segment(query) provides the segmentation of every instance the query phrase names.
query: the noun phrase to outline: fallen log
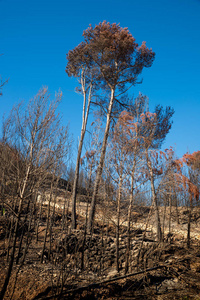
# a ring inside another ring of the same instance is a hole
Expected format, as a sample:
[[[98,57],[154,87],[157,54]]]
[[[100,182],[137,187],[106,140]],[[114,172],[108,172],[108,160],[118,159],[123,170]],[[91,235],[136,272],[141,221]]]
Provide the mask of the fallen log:
[[[95,287],[99,287],[104,284],[110,283],[119,280],[124,279],[138,275],[155,270],[167,267],[168,266],[170,266],[166,264],[164,265],[160,265],[156,267],[151,268],[136,272],[137,273],[132,273],[117,277],[116,277],[102,281],[86,285],[81,287],[77,287],[77,288],[64,291],[63,291],[57,295],[49,296],[50,297],[45,297],[44,292],[38,294],[33,300],[39,300],[46,299],[44,300],[56,299],[56,298],[60,299],[60,297],[69,294],[73,294],[77,292],[80,292],[84,290],[90,289]],[[49,289],[48,292],[49,294]],[[44,295],[44,299],[43,297]]]

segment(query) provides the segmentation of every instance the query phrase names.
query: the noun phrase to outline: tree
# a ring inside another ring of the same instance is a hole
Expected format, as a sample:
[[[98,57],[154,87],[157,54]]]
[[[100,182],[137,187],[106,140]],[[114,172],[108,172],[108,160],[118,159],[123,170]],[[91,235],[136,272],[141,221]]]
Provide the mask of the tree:
[[[162,232],[160,218],[159,214],[157,196],[155,186],[155,176],[151,158],[151,149],[159,149],[161,146],[172,125],[171,119],[174,113],[173,108],[169,107],[164,108],[159,105],[155,107],[155,112],[152,114],[148,112],[141,115],[142,121],[145,125],[145,131],[143,137],[146,161],[149,173],[151,185],[152,199],[152,203],[154,204],[156,215],[157,240],[161,241],[163,237]]]
[[[4,171],[3,185],[11,187],[8,191],[7,197],[2,197],[3,204],[13,217],[14,230],[11,228],[10,232],[13,237],[11,252],[8,256],[9,260],[9,264],[4,284],[0,293],[0,299],[3,299],[5,293],[9,282],[15,258],[17,240],[20,235],[19,229],[20,225],[25,226],[27,221],[31,227],[32,222],[35,209],[38,191],[49,177],[51,178],[51,174],[55,169],[54,164],[62,161],[68,147],[67,143],[68,135],[68,129],[60,127],[60,119],[56,112],[57,107],[61,99],[62,93],[57,94],[55,101],[50,101],[47,89],[43,87],[33,99],[31,99],[26,107],[21,104],[16,107],[14,107],[4,125],[4,141],[3,145],[8,153],[0,158],[5,160],[5,165],[9,167]],[[20,241],[21,246],[23,239],[23,234],[21,234]],[[26,253],[24,252],[23,261]],[[59,173],[54,172],[56,176]],[[27,252],[27,243],[25,249]]]
[[[110,160],[111,168],[113,169],[114,173],[115,181],[117,184],[117,190],[116,201],[117,206],[116,227],[116,269],[118,273],[119,271],[119,243],[120,229],[121,209],[121,205],[123,193],[123,188],[125,180],[128,174],[128,159],[127,159],[129,152],[129,146],[127,142],[126,133],[121,118],[119,118],[117,123],[114,129],[113,137],[111,141],[111,146],[110,153],[112,153],[110,156]]]
[[[176,179],[181,191],[185,194],[185,199],[188,198],[188,201],[185,203],[189,206],[188,213],[188,222],[187,239],[187,243],[188,249],[190,246],[190,242],[191,222],[192,210],[194,203],[195,199],[197,203],[198,202],[200,193],[199,189],[198,182],[195,175],[196,171],[199,171],[199,151],[192,154],[187,153],[183,155],[182,159],[178,159],[173,162],[176,169]],[[185,164],[188,168],[188,170],[185,170]]]
[[[137,185],[141,183],[141,178],[140,173],[137,179],[136,176],[136,169],[140,161],[142,155],[143,149],[138,140],[140,133],[137,129],[138,129],[137,125],[140,120],[141,114],[147,109],[148,105],[148,98],[140,93],[138,97],[136,98],[132,107],[130,111],[124,111],[121,113],[118,121],[121,127],[121,131],[123,134],[123,142],[126,147],[126,158],[127,164],[126,169],[129,169],[130,181],[130,196],[128,209],[127,232],[127,237],[126,260],[125,271],[127,274],[129,267],[130,248],[131,240],[131,236],[130,232],[131,226],[131,214],[134,198],[134,190],[136,189]]]
[[[146,160],[146,164],[147,168],[146,173],[148,170],[148,175],[151,184],[152,202],[154,204],[156,212],[156,216],[157,236],[158,240],[162,240],[162,234],[160,218],[158,208],[157,198],[155,186],[155,174],[151,157],[151,153],[152,149],[159,149],[167,134],[171,128],[172,123],[171,118],[174,114],[174,110],[170,107],[166,107],[164,110],[162,106],[156,106],[154,114],[147,111],[142,112],[139,117],[135,120],[134,116],[127,112],[123,112],[123,121],[126,126],[130,136],[135,136],[133,141],[135,145],[140,145],[143,149],[143,153]]]
[[[68,52],[67,57],[68,61],[66,71],[69,76],[74,76],[78,78],[81,85],[81,92],[83,95],[83,102],[82,119],[82,123],[81,134],[78,149],[77,159],[76,164],[74,180],[73,184],[72,197],[72,228],[75,229],[76,227],[76,199],[78,183],[79,176],[80,162],[83,145],[84,138],[89,114],[90,107],[92,96],[92,91],[94,87],[93,78],[92,72],[88,68],[86,63],[80,59],[79,55],[81,55],[81,49],[79,49],[80,53],[76,55],[77,50],[75,49]],[[74,69],[74,63],[78,67]]]
[[[199,172],[200,174],[200,151],[196,151],[191,154],[188,153],[184,154],[183,159],[185,163],[195,171]]]
[[[114,104],[118,103],[123,104],[120,100],[120,97],[129,89],[137,83],[137,79],[144,67],[150,67],[153,62],[155,54],[152,50],[146,47],[145,42],[139,47],[134,38],[129,32],[127,28],[122,28],[116,24],[110,24],[105,21],[93,27],[91,26],[83,32],[84,41],[72,51],[72,55],[77,58],[77,63],[73,65],[73,69],[77,72],[80,68],[80,61],[85,63],[89,69],[94,71],[95,76],[95,80],[98,85],[101,93],[103,91],[110,92],[109,100],[104,108],[106,112],[106,124],[99,162],[95,181],[88,222],[88,232],[91,232],[95,213],[95,209],[98,190],[103,168],[107,143]]]

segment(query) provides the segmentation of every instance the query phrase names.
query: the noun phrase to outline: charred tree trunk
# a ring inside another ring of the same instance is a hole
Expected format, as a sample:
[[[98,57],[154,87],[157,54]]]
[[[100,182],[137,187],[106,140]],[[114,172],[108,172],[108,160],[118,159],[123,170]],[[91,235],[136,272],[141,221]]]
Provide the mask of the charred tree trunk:
[[[22,205],[23,199],[23,195],[26,184],[26,181],[28,177],[28,174],[26,180],[25,178],[24,187],[22,190],[22,191],[19,203],[18,213],[15,225],[14,234],[14,238],[13,242],[11,255],[10,258],[9,265],[7,271],[5,280],[2,288],[0,294],[0,300],[3,300],[4,296],[8,286],[12,270],[14,262],[15,252],[16,248],[17,236],[19,224],[21,216]]]
[[[65,227],[66,221],[66,219],[68,215],[68,207],[69,199],[67,199],[67,195],[69,187],[69,180],[67,183],[65,196],[64,197],[64,206],[62,212],[62,230],[63,232]]]
[[[28,217],[28,213],[30,204],[30,200],[29,198],[28,203],[27,212],[24,218],[23,223],[23,227],[21,235],[20,240],[18,251],[18,254],[16,260],[16,264],[20,263],[19,262],[19,261],[21,254],[22,245],[23,241],[26,228]],[[33,196],[32,194],[31,198]]]
[[[118,196],[117,203],[117,216],[116,233],[116,269],[118,273],[119,271],[119,239],[120,223],[120,211],[121,197],[122,181],[122,175],[120,175],[119,182]]]
[[[11,221],[8,223],[10,223],[9,226],[10,227],[8,240],[7,253],[7,263],[9,260],[9,254],[11,246],[12,234],[12,233],[14,226],[14,216],[13,214]],[[14,212],[16,208],[16,199],[13,199],[13,203],[12,208]]]
[[[151,185],[152,199],[152,203],[154,204],[156,216],[156,226],[157,238],[159,242],[162,241],[163,238],[162,233],[160,218],[158,206],[157,202],[157,198],[155,188],[154,181],[154,177],[152,165],[148,155],[148,150],[146,150],[146,155],[147,165],[149,170]]]
[[[13,243],[12,250],[11,254],[8,268],[5,280],[2,288],[0,294],[0,300],[3,300],[4,296],[8,286],[11,274],[14,262],[15,251],[16,249],[17,235],[19,223],[20,217],[20,215],[19,215],[16,221],[14,233],[14,239]]]
[[[91,205],[89,213],[89,216],[87,229],[88,233],[91,233],[92,230],[95,213],[95,211],[97,196],[98,191],[102,173],[103,169],[104,162],[107,144],[108,137],[109,133],[111,119],[111,115],[114,102],[114,93],[115,91],[112,87],[111,92],[111,96],[108,110],[107,115],[106,130],[105,128],[103,143],[102,145],[100,158],[99,165],[98,165],[96,177],[94,185],[94,189],[92,197]]]
[[[190,241],[191,227],[191,222],[192,210],[192,206],[191,201],[190,201],[188,213],[188,223],[187,238],[187,247],[190,248]]]
[[[53,189],[53,184],[51,181],[51,189],[49,197],[48,206],[47,217],[47,221],[45,233],[44,238],[42,251],[40,261],[42,264],[44,255],[46,244],[47,236],[49,228],[50,218],[50,209],[52,197]],[[54,181],[54,176],[53,179]]]
[[[179,218],[178,205],[178,198],[176,194],[176,216],[177,224],[180,224]]]
[[[131,177],[131,188],[130,201],[128,211],[128,217],[127,234],[127,246],[126,253],[125,270],[125,274],[127,273],[129,269],[129,265],[130,249],[131,236],[130,236],[131,218],[131,214],[133,202],[133,198],[134,184],[134,179],[136,163],[136,158],[134,154],[134,162]]]
[[[43,195],[39,197],[41,198],[39,198],[41,202],[40,201],[40,206],[39,215],[37,219],[36,226],[36,241],[38,241],[38,237],[39,223],[41,219],[42,212],[43,200],[44,195],[42,194]]]
[[[31,166],[31,162],[30,161],[28,165],[23,183],[20,189],[19,190],[19,203],[18,212],[15,225],[14,233],[14,237],[11,255],[10,258],[10,260],[4,283],[2,289],[0,293],[0,300],[2,300],[3,299],[8,286],[12,270],[14,262],[16,246],[18,230],[20,220],[22,211],[22,206],[24,199],[25,190],[27,186],[28,181],[28,177],[30,173]],[[32,159],[32,154],[33,148],[31,144],[30,151],[30,156]]]
[[[169,204],[169,230],[168,234],[169,238],[169,242],[171,243],[171,216],[172,204],[172,200],[171,189],[170,189]]]
[[[165,198],[164,204],[164,208],[163,221],[162,230],[164,236],[165,228],[166,214],[167,203],[166,199]]]
[[[86,128],[89,112],[91,99],[92,85],[90,85],[89,95],[88,97],[87,110],[86,107],[86,97],[87,92],[85,88],[85,80],[84,71],[82,71],[81,82],[84,100],[83,103],[82,122],[81,135],[79,143],[77,159],[76,164],[75,175],[73,184],[72,197],[72,229],[76,229],[76,200],[78,184],[79,175],[80,163],[81,156],[84,138],[86,130]]]

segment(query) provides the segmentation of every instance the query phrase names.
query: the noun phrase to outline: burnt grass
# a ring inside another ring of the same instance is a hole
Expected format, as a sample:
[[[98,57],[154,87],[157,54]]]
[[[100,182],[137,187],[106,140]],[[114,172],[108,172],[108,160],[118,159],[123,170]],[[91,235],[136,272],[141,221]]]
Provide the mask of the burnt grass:
[[[47,220],[47,209],[44,205],[39,222],[38,240],[36,240],[36,227],[34,221],[31,230],[23,221],[23,217],[19,227],[17,247],[15,253],[15,261],[11,277],[6,294],[5,299],[94,299],[200,299],[200,241],[197,234],[191,238],[190,248],[187,247],[186,239],[179,232],[187,220],[187,210],[179,207],[179,222],[176,226],[177,230],[170,235],[166,235],[162,243],[157,243],[153,226],[145,232],[144,227],[149,211],[149,207],[134,207],[133,212],[133,221],[131,229],[131,241],[128,271],[125,275],[127,240],[127,226],[122,223],[120,227],[119,254],[119,272],[116,271],[116,228],[113,222],[109,222],[103,219],[96,221],[91,235],[85,234],[85,219],[82,215],[78,215],[78,225],[76,230],[71,230],[71,216],[70,209],[65,215],[65,220],[61,209],[57,208],[51,220],[52,222],[51,230],[48,230],[47,239],[43,258],[41,261],[42,250]],[[3,284],[8,266],[7,258],[9,235],[11,229],[11,215],[0,216],[0,289]],[[200,209],[196,209],[192,216],[192,223],[198,230]],[[28,249],[24,262],[22,262],[26,241],[28,241]],[[18,252],[20,237],[24,234],[21,251]],[[171,218],[175,225],[176,219],[175,213]],[[19,256],[19,261],[16,265],[16,257]]]

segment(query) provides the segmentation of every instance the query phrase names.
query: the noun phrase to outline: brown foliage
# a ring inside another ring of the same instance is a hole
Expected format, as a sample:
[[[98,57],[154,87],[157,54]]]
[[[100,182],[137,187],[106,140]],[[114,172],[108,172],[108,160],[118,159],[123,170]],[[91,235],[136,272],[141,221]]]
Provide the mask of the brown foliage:
[[[184,154],[183,159],[184,162],[194,170],[196,170],[200,171],[200,151],[196,151],[191,154],[188,153]]]
[[[190,200],[191,204],[192,202],[193,197],[197,202],[199,199],[199,190],[198,186],[191,181],[188,177],[183,174],[183,169],[184,163],[185,161],[186,165],[189,165],[188,161],[191,161],[191,156],[193,162],[193,156],[188,154],[184,154],[183,158],[173,161],[173,165],[175,168],[177,172],[175,175],[177,181],[182,189],[188,192],[190,196]]]
[[[150,67],[154,61],[155,54],[152,50],[147,48],[145,42],[139,47],[134,38],[127,28],[123,28],[115,23],[111,24],[105,21],[100,23],[93,28],[91,25],[83,33],[84,41],[72,50],[69,51],[67,55],[68,65],[67,63],[66,71],[69,76],[77,76],[80,70],[85,66],[94,72],[96,81],[104,85],[114,88],[117,86],[122,89],[125,87],[125,83],[134,84],[138,76],[144,67]]]

